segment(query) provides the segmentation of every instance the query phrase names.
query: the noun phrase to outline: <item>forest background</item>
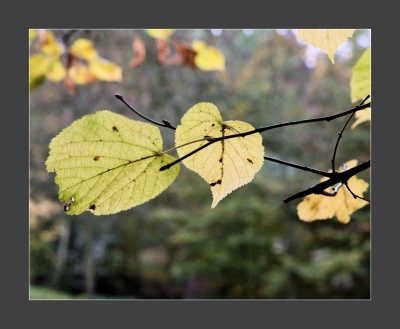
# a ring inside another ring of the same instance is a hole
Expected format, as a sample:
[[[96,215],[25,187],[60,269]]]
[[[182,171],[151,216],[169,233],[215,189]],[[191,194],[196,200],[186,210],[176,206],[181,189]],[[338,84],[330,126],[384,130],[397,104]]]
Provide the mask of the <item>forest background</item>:
[[[205,71],[180,65],[159,65],[155,40],[142,30],[77,31],[73,38],[83,37],[91,39],[100,55],[116,63],[122,68],[123,78],[121,82],[97,82],[77,87],[74,95],[61,83],[45,82],[30,94],[30,270],[31,298],[46,298],[38,287],[46,287],[69,295],[51,295],[47,298],[72,298],[193,298],[273,298],[277,299],[326,298],[370,298],[370,207],[366,206],[352,214],[351,221],[344,226],[335,219],[305,223],[298,218],[296,206],[301,199],[284,205],[283,198],[319,182],[319,177],[309,173],[266,161],[254,180],[226,197],[215,209],[211,209],[211,192],[199,176],[182,166],[177,180],[160,196],[138,207],[113,215],[98,217],[86,212],[77,216],[66,216],[57,196],[58,187],[54,182],[54,174],[47,173],[44,163],[48,155],[48,146],[51,139],[72,122],[84,115],[107,109],[136,120],[141,120],[113,96],[118,93],[144,114],[158,121],[166,119],[175,125],[189,108],[200,102],[211,102],[218,106],[225,120],[235,119],[245,121],[256,127],[287,121],[330,115],[354,107],[350,97],[350,81],[354,65],[369,45],[370,31],[358,29],[339,51],[334,65],[326,55],[299,41],[292,30],[177,30],[172,37],[189,43],[196,38],[221,49],[226,59],[225,71]],[[337,135],[346,119],[342,118],[328,123],[322,122],[282,128],[263,133],[265,155],[328,171]],[[370,122],[364,122],[355,129],[346,129],[337,156],[338,164],[354,158],[361,162],[370,158]],[[131,44],[138,35],[146,44],[146,57],[142,64],[132,68],[130,63],[135,55]],[[174,146],[174,134],[164,128],[162,132],[165,150]],[[369,170],[356,175],[369,182]],[[52,31],[60,37],[69,31]]]

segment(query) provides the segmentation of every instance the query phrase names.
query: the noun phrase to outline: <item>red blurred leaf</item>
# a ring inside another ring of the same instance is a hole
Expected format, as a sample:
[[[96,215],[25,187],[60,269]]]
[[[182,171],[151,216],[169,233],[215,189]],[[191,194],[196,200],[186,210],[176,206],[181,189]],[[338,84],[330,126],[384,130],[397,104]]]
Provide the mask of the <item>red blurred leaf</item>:
[[[146,52],[145,45],[143,41],[140,37],[141,36],[136,36],[134,39],[132,47],[135,54],[135,57],[131,60],[130,65],[132,68],[137,66],[141,64],[144,60],[146,56]]]
[[[180,57],[183,64],[191,68],[196,68],[195,61],[194,62],[197,52],[193,50],[193,49],[190,45],[183,43],[175,42],[175,48],[177,53]]]

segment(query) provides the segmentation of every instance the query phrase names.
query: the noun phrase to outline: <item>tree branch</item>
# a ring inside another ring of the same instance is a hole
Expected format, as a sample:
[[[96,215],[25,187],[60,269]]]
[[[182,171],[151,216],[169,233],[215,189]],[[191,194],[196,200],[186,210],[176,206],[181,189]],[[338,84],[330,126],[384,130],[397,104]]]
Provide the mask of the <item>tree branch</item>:
[[[362,163],[352,168],[340,173],[335,172],[335,175],[328,180],[315,185],[307,189],[297,193],[283,200],[287,203],[298,198],[301,198],[311,194],[321,194],[323,190],[335,184],[340,183],[347,184],[348,179],[360,172],[364,171],[370,167],[370,160]]]
[[[256,133],[260,133],[269,130],[286,126],[307,123],[311,122],[326,121],[330,122],[330,121],[348,114],[353,113],[366,108],[370,107],[370,103],[356,107],[355,108],[329,116],[311,119],[302,120],[289,122],[258,128],[247,132],[230,135],[228,136],[216,137],[212,140],[191,152],[180,158],[176,160],[171,163],[160,168],[160,171],[163,171],[169,168],[185,159],[190,156],[198,152],[208,146],[216,142],[228,139],[240,137],[244,137]]]
[[[335,146],[332,161],[332,172],[335,173],[336,173],[335,166],[335,160],[336,154],[340,139],[342,138],[343,132],[351,119],[354,115],[355,112],[353,112],[349,117],[342,129],[338,134],[338,138]],[[358,105],[360,106],[371,96],[369,95]]]
[[[354,193],[353,192],[349,187],[348,184],[348,182],[345,182],[345,185],[348,190],[352,195],[355,198],[353,199],[357,199],[358,198],[368,202],[370,202],[370,201],[364,198],[359,196]]]

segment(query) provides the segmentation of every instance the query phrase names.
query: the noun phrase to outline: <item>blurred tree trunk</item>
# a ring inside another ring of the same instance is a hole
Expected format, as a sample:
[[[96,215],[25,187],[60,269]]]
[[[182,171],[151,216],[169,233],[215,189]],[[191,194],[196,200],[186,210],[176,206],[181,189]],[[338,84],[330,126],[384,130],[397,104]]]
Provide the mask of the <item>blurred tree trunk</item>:
[[[63,228],[61,233],[57,252],[56,267],[54,274],[53,281],[53,285],[56,289],[57,288],[62,273],[68,256],[68,247],[71,229],[71,223],[70,219],[62,218],[62,224]]]
[[[93,246],[93,220],[92,216],[89,216],[84,219],[85,235],[85,245],[84,264],[85,284],[86,288],[86,292],[89,298],[94,295],[94,286],[95,280],[94,275],[95,277],[94,265],[92,252]]]

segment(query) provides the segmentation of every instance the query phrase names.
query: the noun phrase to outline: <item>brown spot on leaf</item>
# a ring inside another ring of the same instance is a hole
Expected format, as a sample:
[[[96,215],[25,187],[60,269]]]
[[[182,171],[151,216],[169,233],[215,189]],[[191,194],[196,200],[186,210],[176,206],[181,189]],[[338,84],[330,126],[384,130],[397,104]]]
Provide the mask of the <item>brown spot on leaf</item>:
[[[94,204],[90,206],[89,209],[93,210],[97,209],[96,208],[95,204]]]
[[[113,126],[112,129],[114,132],[118,132],[118,131],[117,127]]]
[[[215,126],[214,122],[211,126]]]
[[[221,184],[222,182],[222,180],[218,180],[218,181],[211,183],[210,182],[210,186],[215,186],[217,184]]]
[[[252,164],[253,164],[253,161],[251,159],[247,158],[247,161]]]
[[[93,159],[94,161],[98,161],[100,157],[99,156],[95,156]]]
[[[223,163],[222,162],[222,156],[219,160],[219,162]]]
[[[67,205],[64,205],[64,212],[67,212],[69,209],[69,204],[65,204]]]

